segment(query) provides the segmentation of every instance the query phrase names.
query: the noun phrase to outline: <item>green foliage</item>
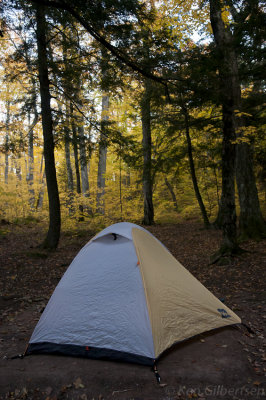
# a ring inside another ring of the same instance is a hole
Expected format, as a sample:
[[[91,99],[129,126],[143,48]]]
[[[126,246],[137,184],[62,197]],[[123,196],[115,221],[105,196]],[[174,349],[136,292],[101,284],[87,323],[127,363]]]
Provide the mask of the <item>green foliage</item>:
[[[9,232],[7,229],[0,229],[0,239],[2,239],[6,238],[6,237]]]
[[[13,224],[22,225],[31,225],[36,224],[42,221],[41,220],[39,217],[38,217],[34,215],[28,215],[24,217],[18,217],[13,220]]]
[[[222,114],[217,70],[220,60],[211,40],[207,2],[183,2],[172,0],[153,3],[135,0],[85,1],[77,0],[74,7],[93,27],[98,33],[115,45],[121,54],[142,70],[163,78],[168,88],[151,81],[152,170],[155,219],[157,223],[177,222],[182,219],[199,218],[200,212],[191,181],[185,131],[184,108],[188,111],[194,161],[199,188],[209,217],[215,218],[221,193],[221,164]],[[54,126],[55,151],[63,230],[68,234],[79,236],[87,235],[87,230],[95,232],[112,223],[124,220],[141,223],[143,211],[142,175],[143,161],[140,108],[139,100],[143,93],[143,77],[126,66],[94,39],[68,13],[47,7],[47,17],[49,24],[49,37],[48,50]],[[41,122],[34,126],[34,140],[33,181],[29,183],[28,135],[35,111],[41,109],[36,76],[36,51],[32,27],[34,21],[32,3],[10,1],[4,14],[6,21],[1,57],[4,62],[0,70],[1,91],[0,172],[0,213],[3,219],[19,224],[45,223],[48,218],[48,204],[42,155]],[[245,123],[236,142],[247,142],[253,146],[260,200],[265,204],[265,162],[266,156],[264,103],[262,53],[262,15],[260,2],[243,0],[243,7],[236,7],[240,2],[230,2],[237,13],[231,17],[225,8],[224,16],[234,35],[238,56],[242,88],[243,108],[241,115]],[[108,146],[105,196],[105,215],[96,214],[98,147],[102,129]],[[73,134],[73,124],[76,129],[83,128],[87,163],[89,167],[89,192],[78,194],[73,144],[77,144],[80,170],[81,137]],[[101,122],[101,97],[106,92],[110,97],[109,118],[103,129]],[[69,141],[70,160],[73,176],[73,189],[69,189],[69,178],[67,174],[65,148],[66,136]],[[165,177],[170,181],[178,204],[177,212],[170,192],[165,183]],[[4,183],[6,156],[8,156],[8,182]],[[193,36],[196,31],[203,41],[199,43]]]

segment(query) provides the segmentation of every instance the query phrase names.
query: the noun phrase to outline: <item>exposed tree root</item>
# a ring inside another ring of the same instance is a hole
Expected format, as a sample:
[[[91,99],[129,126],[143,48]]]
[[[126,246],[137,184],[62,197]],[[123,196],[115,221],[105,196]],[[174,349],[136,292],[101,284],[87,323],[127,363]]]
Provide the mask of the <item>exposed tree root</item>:
[[[221,265],[229,265],[232,263],[232,259],[246,252],[245,250],[241,248],[237,245],[233,247],[225,246],[227,245],[222,245],[221,248],[210,257],[210,265],[214,264]]]

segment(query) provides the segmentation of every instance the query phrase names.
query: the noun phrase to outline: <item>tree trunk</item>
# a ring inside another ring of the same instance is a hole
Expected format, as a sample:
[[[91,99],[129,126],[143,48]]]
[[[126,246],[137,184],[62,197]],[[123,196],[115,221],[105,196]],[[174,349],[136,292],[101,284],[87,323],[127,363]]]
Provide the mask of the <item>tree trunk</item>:
[[[41,209],[43,205],[43,199],[45,187],[45,169],[43,172],[43,160],[44,158],[43,154],[41,160],[40,173],[40,177],[41,177],[40,181],[40,185],[41,185],[39,193],[37,198],[36,205],[36,210]]]
[[[78,105],[79,111],[77,115],[77,127],[78,139],[79,159],[80,169],[81,187],[81,191],[84,197],[88,198],[90,197],[89,184],[89,176],[88,172],[90,159],[88,162],[86,147],[86,139],[84,129],[84,119],[82,111],[83,110],[82,89],[82,78],[81,74],[78,78],[78,81],[76,89],[76,100]],[[92,208],[87,204],[82,206],[83,212],[84,212],[92,217]]]
[[[65,128],[65,135],[64,139],[65,149],[65,156],[67,175],[67,206],[69,211],[69,215],[73,215],[73,206],[74,188],[73,173],[71,164],[70,147],[69,127],[67,125]]]
[[[233,132],[230,140],[234,142],[237,137],[239,140],[233,155],[237,158],[234,161],[238,190],[240,209],[239,227],[241,236],[246,237],[257,238],[266,235],[266,225],[261,213],[253,168],[253,161],[252,150],[250,145],[241,141],[241,133],[244,125],[241,113],[241,91],[238,71],[237,58],[234,46],[233,38],[229,29],[225,27],[221,15],[221,10],[218,1],[210,0],[212,25],[216,43],[222,60],[219,71],[221,82],[221,90],[223,98],[223,110],[225,110],[226,115],[223,120],[231,119],[230,125]],[[222,198],[221,208],[226,202],[226,193]],[[221,209],[222,218],[227,213],[226,210]],[[233,229],[234,233],[237,230]]]
[[[78,141],[77,133],[77,129],[73,116],[73,110],[71,105],[71,120],[73,139],[73,143],[74,157],[75,163],[76,183],[76,190],[78,194],[81,194],[81,181],[80,177],[79,160]],[[83,205],[79,204],[78,208],[80,213],[79,219],[80,221],[84,220],[83,211]]]
[[[175,211],[178,212],[178,206],[176,196],[175,194],[172,186],[168,180],[166,176],[164,177],[165,183],[171,195]]]
[[[235,170],[236,148],[235,142],[236,138],[236,118],[235,113],[239,102],[240,94],[238,78],[238,72],[235,53],[232,47],[232,39],[230,31],[225,26],[222,17],[219,1],[215,0],[210,0],[210,16],[214,37],[220,60],[219,71],[221,98],[222,98],[223,130],[222,159],[222,201],[221,205],[222,223],[223,239],[219,253],[222,255],[227,253],[231,254],[238,251],[236,224],[235,191],[234,179],[235,175]]]
[[[49,229],[45,240],[43,244],[43,248],[55,249],[59,243],[61,225],[60,204],[55,165],[53,129],[51,108],[50,103],[51,98],[49,88],[48,65],[46,43],[47,45],[46,32],[46,24],[44,7],[36,3],[36,19],[37,27],[36,31],[38,52],[38,67],[40,86],[42,123],[44,144],[45,172],[47,185],[49,204]]]
[[[73,137],[73,142],[74,156],[75,164],[76,182],[76,190],[79,195],[81,192],[81,182],[80,178],[79,161],[78,148],[77,141],[76,126],[74,126],[72,127]]]
[[[83,125],[78,127],[79,139],[80,159],[81,178],[82,186],[82,192],[84,196],[88,197],[90,196],[89,189],[88,167],[88,163],[86,153],[86,147],[84,130],[84,126]]]
[[[4,146],[5,150],[5,183],[8,184],[9,166],[9,134],[10,116],[10,101],[7,101],[6,106],[7,110],[5,127],[6,129],[5,138],[5,142]]]
[[[16,160],[15,161],[15,167],[16,175],[18,179],[18,185],[20,185],[22,180],[22,176],[21,161],[21,155],[24,150],[24,144],[22,132],[20,130],[18,152],[18,156]]]
[[[80,161],[81,183],[81,187],[84,198],[85,197],[88,199],[90,196],[89,173],[90,169],[90,161],[91,155],[89,152],[89,157],[87,157],[86,146],[84,131],[84,127],[82,125],[80,128],[79,126],[80,152]],[[88,203],[84,206],[84,210],[88,215],[93,216],[93,212],[91,207]]]
[[[218,212],[215,221],[213,223],[213,227],[216,229],[222,229],[223,221],[222,219],[223,215],[222,209],[223,199],[223,195],[222,193],[221,198],[218,203]]]
[[[64,137],[65,151],[65,155],[67,174],[67,187],[68,191],[73,192],[74,189],[73,174],[71,163],[70,148],[70,144],[71,140],[70,135],[69,118],[67,117],[66,117],[64,128]],[[66,115],[68,112],[68,110],[66,106]]]
[[[266,236],[266,225],[261,212],[253,167],[253,156],[250,145],[246,143],[239,143],[236,148],[236,175],[240,208],[239,225],[240,236],[242,240],[248,238],[258,239]]]
[[[28,181],[29,189],[29,194],[30,196],[29,201],[31,209],[33,209],[34,208],[35,196],[33,185],[34,181],[34,174],[33,176],[34,168],[34,151],[33,147],[34,139],[34,128],[36,125],[38,121],[38,114],[36,104],[36,96],[34,93],[34,100],[33,98],[34,106],[33,104],[34,110],[34,118],[32,122],[30,122],[30,114],[29,112],[28,119],[29,123],[28,140],[28,170],[26,178],[27,183]]]
[[[83,125],[78,127],[79,137],[80,160],[81,182],[81,187],[83,195],[85,198],[89,199],[90,195],[89,179],[90,157],[87,157],[85,136],[84,131],[84,127]],[[88,204],[83,205],[84,212],[90,216],[94,215],[93,214],[92,207]]]
[[[64,138],[65,152],[65,156],[67,175],[67,205],[69,212],[69,216],[73,215],[74,211],[73,203],[74,197],[74,185],[73,172],[71,162],[71,155],[70,146],[71,142],[70,133],[70,129],[69,112],[67,104],[66,106],[66,117],[64,125]]]
[[[221,207],[223,195],[223,192],[220,199],[219,192],[218,180],[217,176],[216,169],[217,168],[213,167],[214,177],[215,177],[216,189],[217,198],[218,210],[216,218],[212,225],[216,229],[221,229],[222,227],[222,212]]]
[[[99,146],[99,158],[98,165],[97,188],[97,198],[96,209],[97,213],[104,214],[105,210],[105,202],[104,202],[105,184],[106,164],[107,158],[107,133],[106,124],[108,123],[109,117],[108,113],[109,109],[109,95],[103,95],[102,100],[102,105],[101,128],[101,132]]]
[[[152,144],[151,135],[151,127],[150,108],[151,90],[150,86],[150,82],[147,78],[144,82],[144,91],[141,102],[141,110],[142,132],[143,138],[142,142],[143,148],[143,182],[144,204],[144,212],[143,225],[150,225],[154,224],[154,218],[153,197],[152,188],[153,184],[152,179],[152,172],[151,149]]]
[[[67,173],[67,187],[68,191],[73,192],[74,186],[73,177],[73,173],[71,164],[70,149],[70,143],[69,136],[68,138],[65,134],[65,157]]]
[[[193,150],[190,136],[189,127],[189,119],[187,110],[183,104],[183,111],[185,119],[185,127],[186,133],[187,147],[189,159],[190,171],[194,189],[196,196],[201,212],[205,228],[209,228],[210,225],[207,213],[200,192],[197,179],[193,157]]]
[[[128,167],[128,169],[122,179],[123,185],[127,187],[130,187],[131,181],[130,169]]]

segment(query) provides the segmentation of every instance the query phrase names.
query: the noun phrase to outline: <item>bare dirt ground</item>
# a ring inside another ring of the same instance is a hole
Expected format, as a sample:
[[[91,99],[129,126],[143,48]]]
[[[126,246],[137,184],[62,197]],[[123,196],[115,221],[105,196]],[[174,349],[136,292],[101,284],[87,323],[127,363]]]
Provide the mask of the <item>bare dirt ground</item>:
[[[181,399],[263,399],[266,393],[265,367],[266,355],[265,332],[266,310],[265,266],[266,262],[265,241],[257,242],[251,241],[241,244],[248,251],[225,266],[209,265],[209,256],[219,247],[220,233],[214,230],[208,231],[202,229],[202,225],[192,222],[176,225],[157,225],[148,229],[166,245],[176,258],[219,298],[224,298],[227,305],[235,311],[255,333],[250,333],[243,327],[222,329],[206,333],[171,348],[158,363],[158,369],[162,379],[159,386],[150,367],[123,363],[48,355],[35,355],[13,360],[9,357],[23,352],[45,305],[65,270],[79,250],[92,236],[93,232],[88,231],[79,235],[63,234],[58,250],[50,254],[35,247],[45,235],[36,224],[22,227],[9,225],[2,228],[10,230],[7,235],[0,237],[0,269],[1,273],[0,294],[0,399],[29,399],[62,400],[66,399],[95,400],[111,399],[136,400],[162,399],[166,400]]]

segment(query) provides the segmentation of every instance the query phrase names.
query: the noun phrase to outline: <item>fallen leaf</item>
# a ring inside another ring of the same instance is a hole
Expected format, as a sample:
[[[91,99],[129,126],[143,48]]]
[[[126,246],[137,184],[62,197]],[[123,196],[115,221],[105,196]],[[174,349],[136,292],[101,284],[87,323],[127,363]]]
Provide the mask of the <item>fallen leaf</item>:
[[[70,384],[68,385],[62,386],[60,390],[62,392],[60,393],[65,393],[68,389],[72,388],[72,384]]]
[[[125,389],[123,390],[116,390],[112,392],[112,396],[113,396],[118,393],[121,393],[130,391],[133,389]]]
[[[52,392],[53,389],[51,387],[47,387],[45,390],[45,393],[49,396]]]
[[[21,391],[22,396],[23,395],[27,395],[28,393],[27,388],[25,387],[23,387]]]
[[[77,378],[73,383],[75,388],[77,389],[82,388],[86,387],[82,384],[82,382],[81,378]]]

